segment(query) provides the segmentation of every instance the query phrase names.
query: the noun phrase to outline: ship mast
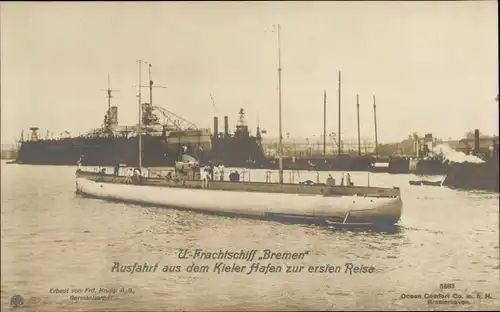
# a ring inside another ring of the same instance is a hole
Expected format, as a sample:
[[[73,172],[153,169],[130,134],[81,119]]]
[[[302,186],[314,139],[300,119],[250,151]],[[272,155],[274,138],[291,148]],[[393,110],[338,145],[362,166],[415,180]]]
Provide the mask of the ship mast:
[[[107,122],[106,126],[109,127],[111,124],[111,104],[112,92],[117,92],[120,90],[111,89],[110,82],[110,75],[108,72],[108,88],[106,89],[101,89],[101,91],[106,91],[107,93],[108,105],[107,118]]]
[[[282,71],[281,66],[281,60],[280,37],[280,31],[281,27],[279,23],[277,26],[278,46],[278,78],[279,100],[279,145],[278,149],[279,155],[279,183],[283,185],[283,146],[282,141],[283,137],[282,136],[282,111],[281,80],[281,75]]]
[[[149,64],[148,72],[149,74],[149,85],[150,101],[150,105],[152,106],[153,104],[152,99],[152,95],[153,83],[151,71],[152,71],[151,66],[151,64]]]
[[[326,112],[327,106],[326,108],[327,102],[327,97],[326,90],[324,90],[324,119],[323,136],[323,155],[326,155]]]
[[[360,116],[359,111],[360,107],[359,100],[359,94],[357,94],[357,125],[358,143],[358,155],[361,156],[361,151],[360,134]]]
[[[152,65],[147,62],[143,60],[138,60],[139,68],[139,82],[138,86],[139,92],[138,96],[139,114],[138,132],[139,142],[139,167],[142,168],[142,108],[141,97],[142,93],[141,91],[143,87],[148,87],[149,89],[150,101],[149,105],[153,108],[152,101],[152,93],[153,88],[168,88],[164,86],[153,86],[152,74],[151,73],[152,69]],[[142,63],[145,63],[149,65],[149,82],[147,86],[141,84],[141,73]]]
[[[342,151],[341,148],[341,104],[341,73],[339,70],[338,77],[338,155],[340,155]]]
[[[148,68],[149,76],[149,81],[148,85],[139,85],[139,88],[149,88],[149,104],[153,109],[153,103],[152,105],[153,97],[153,88],[168,88],[164,86],[153,86],[154,83],[152,79],[152,65],[149,63],[145,61],[141,61],[148,64],[149,70]],[[141,119],[142,121],[142,116]]]
[[[162,86],[153,86],[154,83],[152,79],[152,66],[151,64],[147,64],[149,65],[149,89],[150,101],[150,105],[153,106],[152,99],[153,88],[166,88],[168,87]],[[145,87],[147,86],[143,86],[141,87]]]
[[[142,90],[141,81],[141,72],[143,60],[138,60],[139,71],[138,96],[138,127],[137,131],[138,135],[138,161],[139,169],[142,169],[142,138],[141,134],[142,130],[142,117],[141,96],[141,88]]]
[[[373,95],[373,101],[374,119],[375,137],[375,151],[377,159],[379,155],[378,147],[378,143],[377,126],[377,119],[376,108],[376,104],[375,95]]]

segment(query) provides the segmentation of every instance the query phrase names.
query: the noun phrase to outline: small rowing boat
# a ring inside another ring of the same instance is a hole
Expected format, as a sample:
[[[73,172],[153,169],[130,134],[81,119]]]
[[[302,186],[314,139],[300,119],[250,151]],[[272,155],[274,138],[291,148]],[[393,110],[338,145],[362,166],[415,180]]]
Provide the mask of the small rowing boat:
[[[411,185],[428,186],[441,186],[441,181],[433,181],[420,180],[416,181],[409,181],[410,186]]]

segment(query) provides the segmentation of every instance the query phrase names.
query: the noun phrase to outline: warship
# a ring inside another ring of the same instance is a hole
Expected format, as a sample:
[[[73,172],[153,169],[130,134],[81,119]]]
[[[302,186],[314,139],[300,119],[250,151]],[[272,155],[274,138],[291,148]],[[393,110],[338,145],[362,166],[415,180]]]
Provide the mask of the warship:
[[[142,86],[149,88],[149,102],[141,103],[140,112],[141,125],[126,126],[118,124],[118,107],[111,104],[112,94],[115,90],[111,89],[108,76],[108,88],[103,90],[107,92],[108,108],[101,126],[83,135],[72,137],[66,131],[66,137],[51,139],[48,132],[45,138],[40,138],[37,127],[30,128],[31,132],[30,138],[24,141],[22,130],[18,153],[15,163],[22,164],[47,165],[75,165],[78,161],[85,165],[104,166],[114,166],[118,164],[130,166],[139,166],[137,157],[140,146],[145,152],[142,158],[142,165],[146,167],[171,167],[185,154],[195,157],[202,165],[212,161],[221,163],[228,167],[254,166],[262,166],[267,162],[262,148],[260,129],[257,127],[257,135],[252,137],[246,124],[244,109],[240,109],[238,122],[234,133],[230,133],[229,128],[228,116],[224,116],[224,132],[218,133],[218,117],[214,117],[214,132],[207,128],[199,128],[191,122],[162,107],[153,105],[153,88],[165,88],[161,86],[156,86],[151,78],[151,66],[149,66],[149,86]]]

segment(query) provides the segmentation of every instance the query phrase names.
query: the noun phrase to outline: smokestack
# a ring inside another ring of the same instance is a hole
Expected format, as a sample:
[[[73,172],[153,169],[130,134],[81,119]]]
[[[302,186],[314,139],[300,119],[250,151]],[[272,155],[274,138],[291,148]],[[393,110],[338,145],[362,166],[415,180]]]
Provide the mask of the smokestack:
[[[214,138],[217,138],[218,136],[218,117],[216,116],[214,116],[213,119],[214,134]]]
[[[224,137],[227,137],[229,133],[228,117],[229,116],[224,116]]]
[[[477,155],[479,152],[479,145],[480,147],[479,140],[479,131],[480,130],[476,129],[474,131],[474,146],[473,155]]]

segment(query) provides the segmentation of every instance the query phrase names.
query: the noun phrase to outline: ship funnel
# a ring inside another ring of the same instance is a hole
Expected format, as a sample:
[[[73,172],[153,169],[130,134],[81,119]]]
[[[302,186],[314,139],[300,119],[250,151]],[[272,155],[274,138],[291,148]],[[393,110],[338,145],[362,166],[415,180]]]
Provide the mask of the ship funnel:
[[[214,116],[213,119],[213,124],[214,130],[213,128],[214,133],[213,135],[215,139],[216,138],[218,137],[218,117]]]
[[[224,136],[227,137],[229,133],[228,117],[229,116],[224,116]]]
[[[480,130],[476,129],[474,131],[474,144],[473,155],[477,155],[479,152],[480,143],[479,138],[479,131]]]

